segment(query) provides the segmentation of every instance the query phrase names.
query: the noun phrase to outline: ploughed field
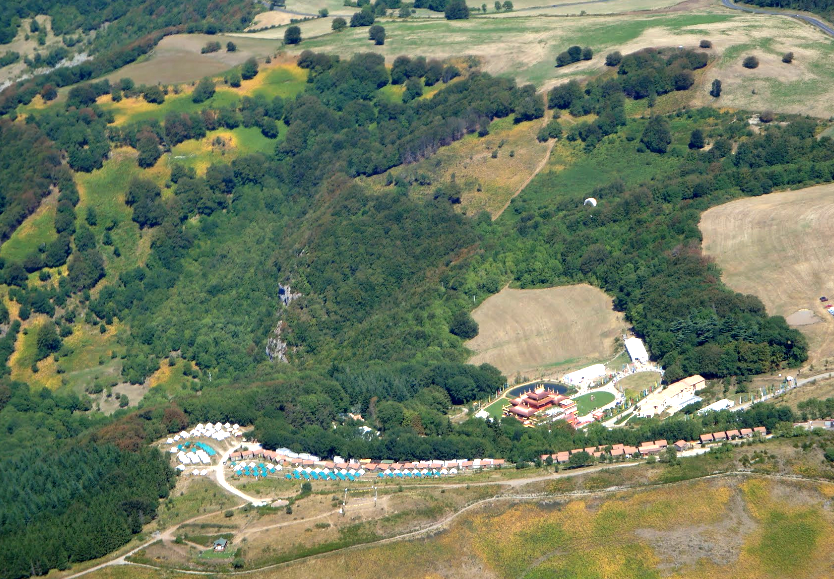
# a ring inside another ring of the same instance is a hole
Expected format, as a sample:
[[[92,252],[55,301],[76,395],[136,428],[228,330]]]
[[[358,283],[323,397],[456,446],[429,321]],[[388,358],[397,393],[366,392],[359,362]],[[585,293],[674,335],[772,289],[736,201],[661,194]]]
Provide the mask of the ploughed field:
[[[711,209],[704,213],[700,225],[703,234],[705,252],[714,258],[723,271],[722,280],[735,291],[759,296],[770,314],[785,316],[789,323],[800,330],[808,337],[810,362],[821,360],[834,355],[834,317],[826,311],[820,297],[834,298],[834,238],[830,235],[834,227],[834,185],[829,184],[793,191],[782,192],[734,201]]]

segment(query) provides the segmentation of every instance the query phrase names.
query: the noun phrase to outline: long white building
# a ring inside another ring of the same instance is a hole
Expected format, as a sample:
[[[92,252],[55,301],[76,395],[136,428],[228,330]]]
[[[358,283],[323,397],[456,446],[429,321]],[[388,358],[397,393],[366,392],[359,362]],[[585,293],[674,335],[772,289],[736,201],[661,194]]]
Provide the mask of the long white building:
[[[632,361],[632,362],[644,364],[648,363],[649,359],[648,353],[642,340],[636,337],[630,337],[625,339],[624,344],[627,351]]]

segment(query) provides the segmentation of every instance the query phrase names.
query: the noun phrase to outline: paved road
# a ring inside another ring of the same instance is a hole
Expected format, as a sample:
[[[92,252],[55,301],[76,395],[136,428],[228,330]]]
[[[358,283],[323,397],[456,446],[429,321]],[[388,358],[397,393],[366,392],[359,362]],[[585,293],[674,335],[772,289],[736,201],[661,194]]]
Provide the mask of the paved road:
[[[232,453],[237,450],[237,447],[232,447],[224,452],[221,456],[218,464],[213,467],[216,477],[216,482],[224,489],[228,492],[237,496],[256,506],[262,506],[272,501],[269,499],[255,498],[244,493],[230,484],[225,479],[224,464]]]
[[[722,0],[722,4],[728,8],[745,12],[757,14],[778,15],[785,16],[801,20],[819,29],[828,35],[834,37],[834,28],[820,20],[811,16],[797,13],[785,12],[755,8],[737,5],[730,0]]]

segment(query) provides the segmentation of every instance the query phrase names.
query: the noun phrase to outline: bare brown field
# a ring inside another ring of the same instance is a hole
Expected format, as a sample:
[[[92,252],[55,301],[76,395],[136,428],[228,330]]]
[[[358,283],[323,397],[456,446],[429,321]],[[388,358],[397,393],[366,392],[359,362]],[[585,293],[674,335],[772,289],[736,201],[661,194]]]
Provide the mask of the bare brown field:
[[[195,81],[206,76],[217,75],[243,62],[251,57],[262,58],[277,51],[278,43],[253,37],[234,38],[224,35],[185,34],[164,37],[147,57],[118,70],[106,77],[112,81],[127,77],[131,78],[138,84],[164,84]],[[200,50],[208,41],[219,41],[222,46],[220,51],[208,54],[201,54]],[[226,52],[225,45],[231,39],[237,46],[236,52]]]
[[[700,225],[703,234],[705,252],[714,258],[723,271],[722,279],[730,287],[742,293],[756,295],[762,300],[770,314],[789,317],[801,310],[810,310],[820,321],[808,324],[808,315],[793,316],[792,321],[800,321],[803,325],[796,325],[809,339],[810,363],[834,356],[834,318],[822,307],[819,298],[823,296],[834,298],[834,240],[830,236],[834,222],[834,185],[823,185],[800,190],[775,193],[759,197],[738,200],[711,209],[704,213]]]
[[[490,363],[509,376],[523,371],[542,370],[555,366],[579,365],[608,358],[613,354],[614,342],[626,327],[621,315],[613,311],[611,298],[597,288],[585,284],[543,289],[523,290],[507,288],[485,300],[473,313],[474,318],[480,325],[480,334],[466,344],[475,354],[469,363]]]

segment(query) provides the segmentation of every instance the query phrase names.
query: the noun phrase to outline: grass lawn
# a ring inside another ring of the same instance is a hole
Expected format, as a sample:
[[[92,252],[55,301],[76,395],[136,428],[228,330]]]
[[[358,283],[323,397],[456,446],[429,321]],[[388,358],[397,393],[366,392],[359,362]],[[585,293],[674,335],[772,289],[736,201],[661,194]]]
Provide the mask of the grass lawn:
[[[491,404],[484,409],[494,418],[500,418],[502,415],[503,406],[509,404],[509,400],[502,397],[497,400]]]
[[[614,395],[608,392],[592,392],[572,399],[577,403],[577,416],[583,416],[611,402],[615,399]]]

